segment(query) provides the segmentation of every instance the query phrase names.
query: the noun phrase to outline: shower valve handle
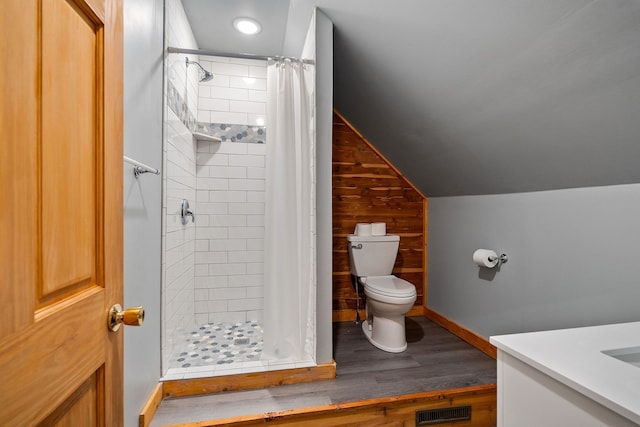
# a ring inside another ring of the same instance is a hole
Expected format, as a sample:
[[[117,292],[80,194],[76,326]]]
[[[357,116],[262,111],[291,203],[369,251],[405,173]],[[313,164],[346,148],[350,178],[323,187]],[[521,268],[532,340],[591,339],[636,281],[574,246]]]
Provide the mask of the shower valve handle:
[[[185,217],[189,217],[190,216],[193,223],[195,223],[195,215],[191,209],[186,209],[185,216]]]
[[[191,218],[193,223],[195,223],[195,216],[194,212],[190,209],[188,200],[187,199],[183,199],[181,203],[181,216],[182,224],[185,225],[187,224],[189,215]]]

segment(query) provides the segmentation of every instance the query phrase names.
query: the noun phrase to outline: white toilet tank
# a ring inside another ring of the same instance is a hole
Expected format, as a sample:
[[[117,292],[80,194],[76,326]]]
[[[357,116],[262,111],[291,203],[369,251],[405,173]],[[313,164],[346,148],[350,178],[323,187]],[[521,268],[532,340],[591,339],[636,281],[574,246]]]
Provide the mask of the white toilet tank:
[[[391,274],[397,254],[399,245],[399,235],[388,234],[383,236],[365,236],[349,235],[347,236],[350,261],[350,268],[352,274],[359,277],[374,276],[383,276]]]

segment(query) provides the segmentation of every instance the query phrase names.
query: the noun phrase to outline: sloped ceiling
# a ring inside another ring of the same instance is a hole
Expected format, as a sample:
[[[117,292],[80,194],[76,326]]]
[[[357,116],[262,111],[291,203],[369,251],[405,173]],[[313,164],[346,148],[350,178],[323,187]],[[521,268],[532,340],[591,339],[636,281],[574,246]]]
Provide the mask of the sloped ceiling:
[[[480,195],[640,182],[640,1],[626,0],[290,0],[285,35],[279,52],[257,50],[252,53],[295,55],[300,50],[314,4],[334,22],[334,106],[427,196]],[[230,41],[221,39],[215,49],[229,52]]]

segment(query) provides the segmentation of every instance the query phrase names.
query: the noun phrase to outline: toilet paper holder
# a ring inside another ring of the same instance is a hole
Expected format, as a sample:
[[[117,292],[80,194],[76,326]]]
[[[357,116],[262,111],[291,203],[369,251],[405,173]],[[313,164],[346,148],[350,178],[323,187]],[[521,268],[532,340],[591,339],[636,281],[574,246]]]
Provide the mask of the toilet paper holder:
[[[490,269],[499,266],[508,261],[508,256],[504,253],[499,255],[494,251],[490,249],[477,249],[473,254],[472,258],[474,263],[482,268],[488,268]]]
[[[493,262],[494,261],[497,259],[499,263],[505,263],[508,261],[508,257],[507,255],[503,253],[496,257],[489,257],[489,261]]]

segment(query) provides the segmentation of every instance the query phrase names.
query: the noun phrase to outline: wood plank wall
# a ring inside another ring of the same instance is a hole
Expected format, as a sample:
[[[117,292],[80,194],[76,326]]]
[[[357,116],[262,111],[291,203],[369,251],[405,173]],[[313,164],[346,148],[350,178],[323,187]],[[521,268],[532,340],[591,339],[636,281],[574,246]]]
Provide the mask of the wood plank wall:
[[[416,286],[417,294],[416,307],[424,306],[426,291],[426,237],[427,199],[360,134],[338,113],[334,111],[333,130],[333,270],[333,301],[334,319],[348,320],[337,314],[352,311],[355,317],[356,295],[350,274],[346,235],[352,234],[357,223],[385,222],[387,226],[387,233],[400,235],[400,246],[394,269],[393,274],[410,282]],[[361,308],[364,308],[363,295],[360,291]]]

